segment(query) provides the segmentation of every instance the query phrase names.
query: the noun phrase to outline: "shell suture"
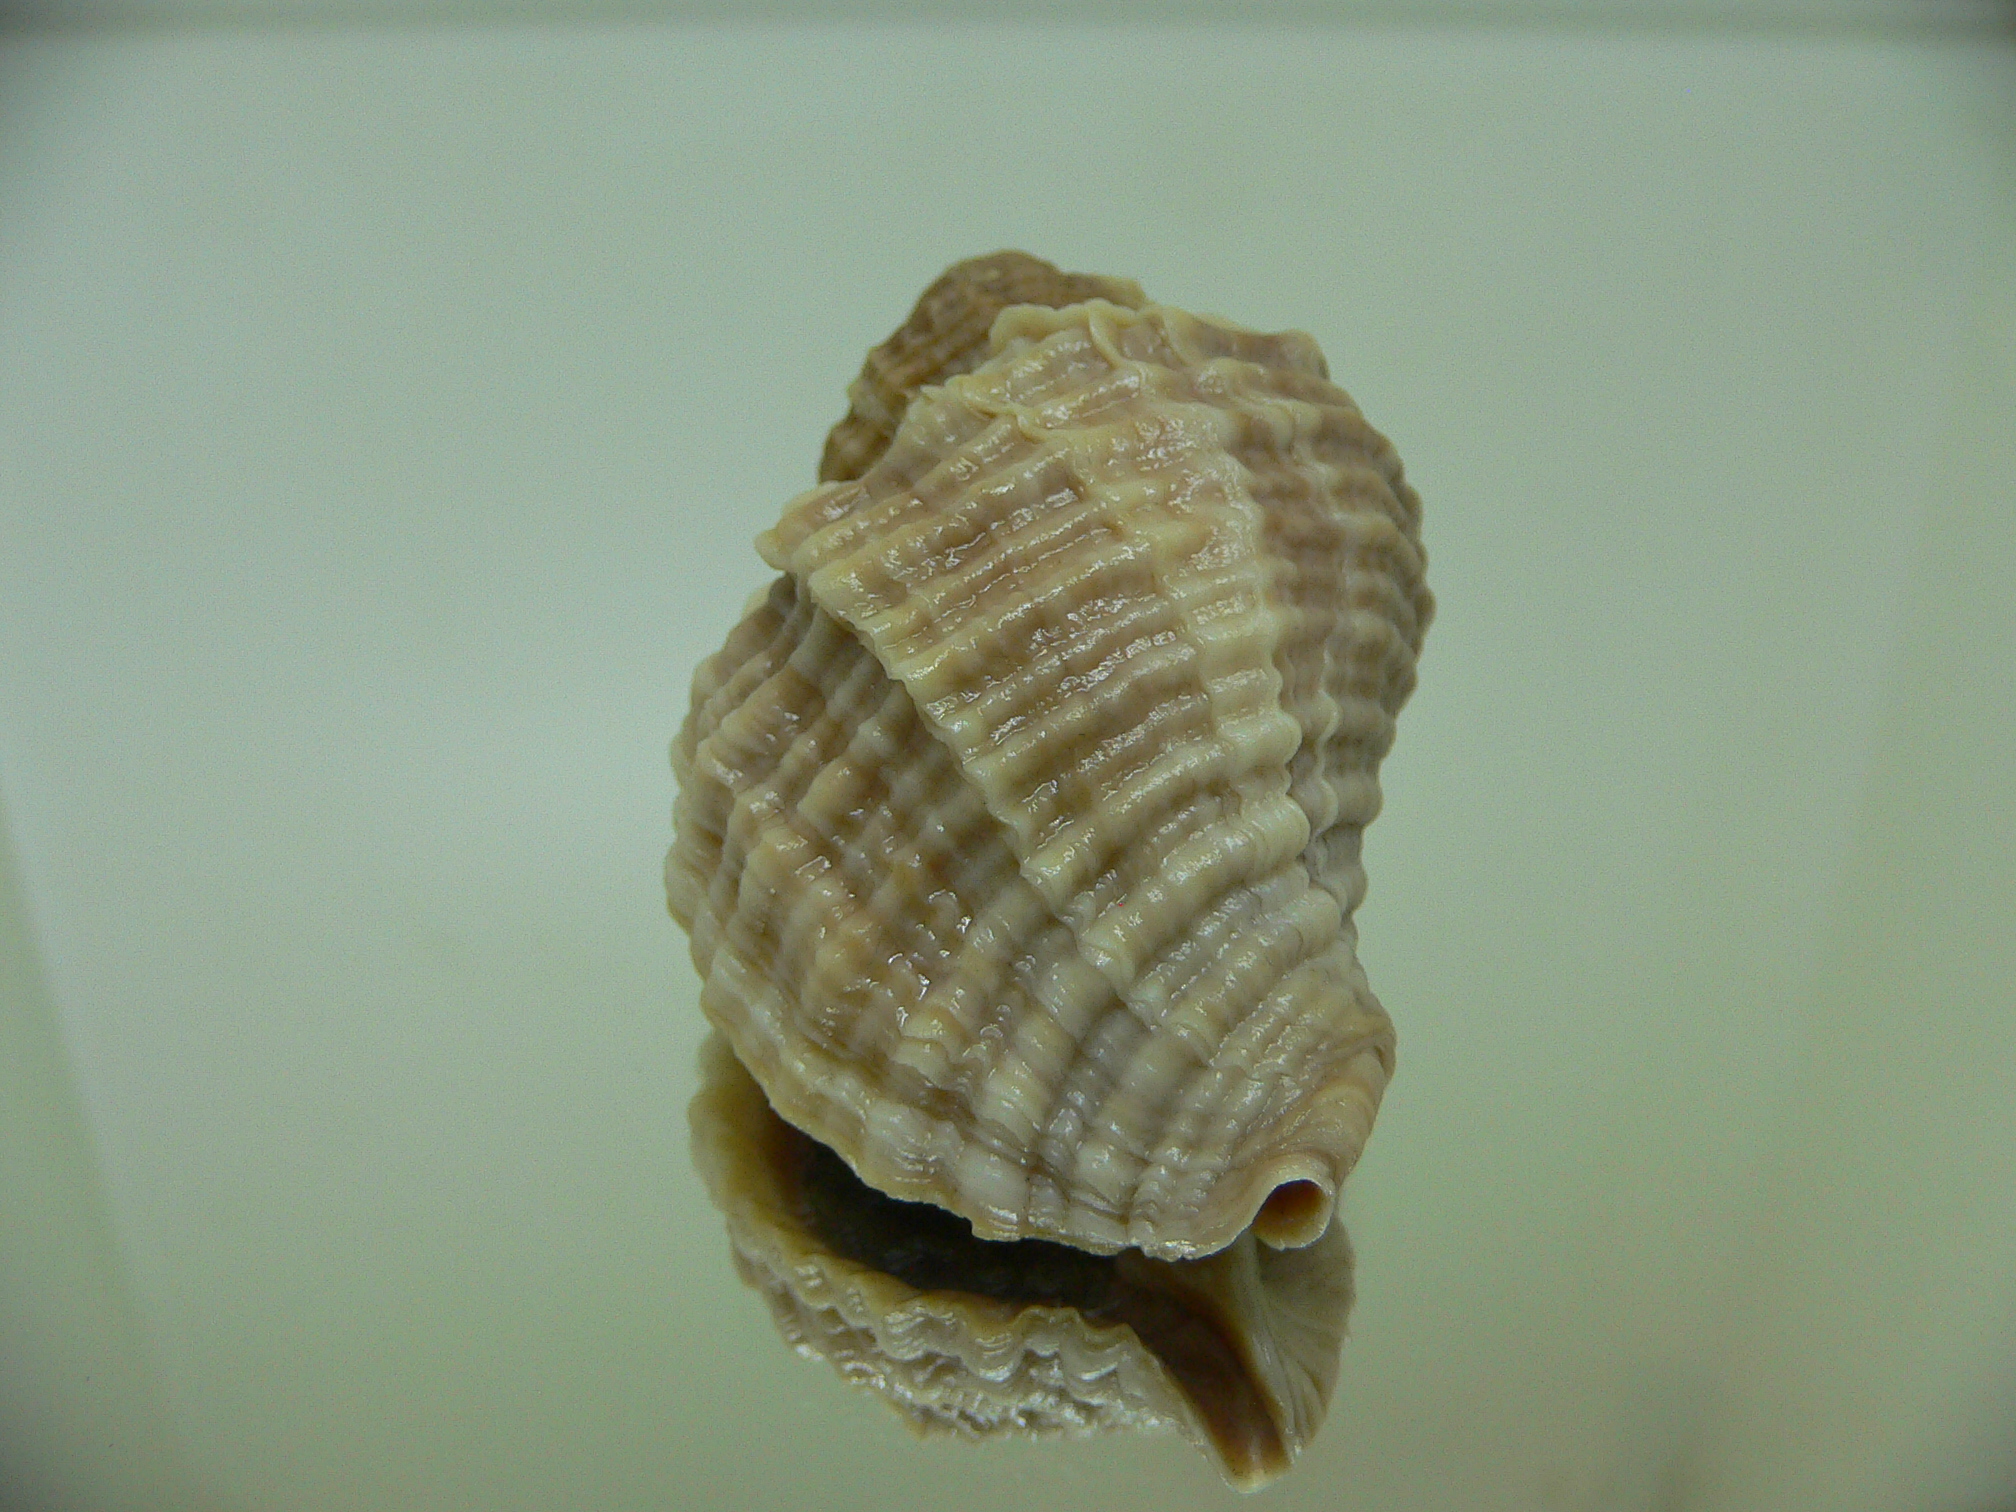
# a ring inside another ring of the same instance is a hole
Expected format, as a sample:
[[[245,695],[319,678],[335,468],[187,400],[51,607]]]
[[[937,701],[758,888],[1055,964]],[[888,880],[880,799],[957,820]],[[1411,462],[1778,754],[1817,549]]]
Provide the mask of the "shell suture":
[[[1392,1064],[1393,1030],[1356,961],[1352,913],[1364,893],[1359,844],[1429,618],[1417,500],[1392,449],[1336,386],[1307,336],[1260,334],[1149,303],[1133,288],[1005,254],[951,270],[870,362],[828,447],[822,484],[789,504],[758,548],[780,577],[695,676],[692,709],[673,751],[680,787],[667,890],[704,980],[701,1004],[783,1117],[843,1156],[870,1187],[959,1213],[983,1239],[1034,1238],[1173,1259],[1221,1250],[1249,1227],[1272,1245],[1303,1245],[1325,1232],[1337,1188],[1365,1142]]]

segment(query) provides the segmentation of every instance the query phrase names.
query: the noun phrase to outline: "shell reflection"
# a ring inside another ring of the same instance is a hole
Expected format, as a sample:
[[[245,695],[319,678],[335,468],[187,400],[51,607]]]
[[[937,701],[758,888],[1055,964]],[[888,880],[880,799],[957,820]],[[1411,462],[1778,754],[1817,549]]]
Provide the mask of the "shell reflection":
[[[1317,1430],[1334,1384],[1351,1296],[1352,1255],[1340,1221],[1308,1247],[1278,1251],[1245,1234],[1229,1248],[1201,1260],[1164,1262],[1130,1251],[1102,1256],[1043,1241],[983,1241],[961,1220],[935,1208],[891,1199],[863,1185],[838,1157],[784,1123],[717,1033],[702,1050],[701,1089],[690,1107],[695,1160],[726,1222],[738,1272],[766,1300],[780,1334],[803,1356],[828,1360],[846,1381],[882,1395],[918,1431],[967,1437],[1080,1435],[1115,1429],[1175,1429],[1212,1456],[1228,1481],[1248,1490],[1284,1472]]]
[[[776,577],[698,670],[672,757],[680,787],[665,874],[669,909],[688,931],[713,1040],[693,1113],[696,1159],[727,1222],[739,1266],[792,1344],[887,1398],[918,1428],[975,1436],[1174,1426],[1247,1487],[1284,1470],[1318,1427],[1334,1381],[1351,1293],[1351,1254],[1333,1206],[1370,1132],[1394,1062],[1394,1029],[1356,959],[1362,840],[1430,619],[1419,502],[1394,450],[1336,385],[1308,335],[1254,331],[1152,302],[1138,286],[1004,252],[951,267],[867,361],[826,444],[819,477],[756,542]]]

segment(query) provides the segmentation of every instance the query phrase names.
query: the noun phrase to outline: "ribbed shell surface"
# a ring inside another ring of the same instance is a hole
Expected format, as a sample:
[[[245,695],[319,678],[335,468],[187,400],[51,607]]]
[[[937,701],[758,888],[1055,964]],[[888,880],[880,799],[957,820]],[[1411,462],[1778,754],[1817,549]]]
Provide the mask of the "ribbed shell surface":
[[[917,389],[971,370],[988,356],[991,325],[1003,309],[1021,304],[1059,307],[1098,298],[1135,308],[1147,302],[1140,288],[1129,280],[1069,273],[1028,254],[1010,251],[961,261],[928,287],[903,325],[872,351],[849,389],[850,411],[828,436],[818,475],[821,481],[857,479],[885,450]]]
[[[1368,1133],[1392,1064],[1393,1030],[1354,958],[1360,835],[1379,807],[1377,778],[1429,619],[1416,499],[1391,448],[1328,377],[1308,337],[1252,333],[1175,310],[1091,301],[1057,309],[1011,306],[994,319],[984,362],[910,398],[888,444],[860,476],[803,494],[757,544],[781,577],[695,677],[692,710],[673,752],[681,789],[666,882],[704,981],[702,1004],[781,1115],[841,1154],[870,1186],[961,1214],[982,1238],[1037,1237],[1174,1259],[1219,1250],[1250,1226],[1272,1244],[1315,1240]]]

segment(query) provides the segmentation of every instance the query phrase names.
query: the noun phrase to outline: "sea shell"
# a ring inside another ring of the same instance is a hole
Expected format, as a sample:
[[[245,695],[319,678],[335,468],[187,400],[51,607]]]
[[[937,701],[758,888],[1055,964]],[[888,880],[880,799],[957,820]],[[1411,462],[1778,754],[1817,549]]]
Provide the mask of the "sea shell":
[[[1309,1244],[1327,1230],[1337,1189],[1364,1144],[1392,1066],[1394,1032],[1354,957],[1362,830],[1379,808],[1378,776],[1433,607],[1423,581],[1419,503],[1392,448],[1333,384],[1308,336],[1261,334],[1147,302],[1128,284],[1083,299],[1084,282],[1012,255],[953,269],[868,365],[827,453],[832,480],[793,500],[757,546],[780,576],[695,676],[691,711],[673,750],[680,789],[666,879],[672,912],[689,929],[705,1010],[784,1118],[841,1155],[872,1188],[960,1214],[982,1239],[1044,1238],[1107,1254],[1129,1246],[1172,1259],[1221,1250],[1249,1227],[1271,1245]],[[999,303],[1044,292],[1068,304]]]
[[[1308,1248],[1276,1252],[1245,1235],[1230,1248],[1200,1260],[1161,1263],[1130,1252],[1106,1258],[1036,1240],[1000,1244],[974,1239],[964,1224],[934,1208],[896,1202],[860,1184],[838,1158],[779,1119],[717,1034],[702,1048],[701,1089],[690,1108],[696,1162],[727,1224],[738,1272],[767,1302],[779,1332],[802,1356],[828,1360],[846,1381],[882,1395],[917,1431],[971,1438],[1077,1436],[1112,1430],[1174,1428],[1212,1457],[1230,1483],[1249,1490],[1285,1472],[1317,1431],[1334,1385],[1351,1301],[1352,1254],[1341,1222]]]

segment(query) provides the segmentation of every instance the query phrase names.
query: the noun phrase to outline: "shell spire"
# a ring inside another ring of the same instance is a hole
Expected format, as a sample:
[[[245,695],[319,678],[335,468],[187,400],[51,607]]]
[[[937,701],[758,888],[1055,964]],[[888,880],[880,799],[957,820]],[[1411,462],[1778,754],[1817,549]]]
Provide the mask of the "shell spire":
[[[1362,830],[1379,809],[1378,776],[1430,617],[1416,498],[1389,443],[1366,423],[1303,334],[1264,335],[1147,302],[1135,289],[1006,254],[952,269],[869,364],[826,454],[832,479],[790,503],[758,548],[781,577],[695,677],[692,710],[673,752],[681,787],[666,883],[704,979],[701,1004],[783,1117],[838,1153],[874,1189],[959,1213],[982,1239],[1037,1238],[1174,1259],[1221,1250],[1248,1228],[1272,1246],[1306,1245],[1327,1230],[1337,1189],[1364,1144],[1392,1066],[1394,1032],[1354,957]]]
[[[910,400],[921,387],[973,369],[988,355],[991,325],[1002,309],[1018,305],[1058,307],[1098,298],[1134,308],[1147,302],[1140,288],[1129,280],[1065,273],[1047,262],[1014,250],[959,262],[925,290],[907,321],[867,356],[862,372],[849,388],[850,412],[829,432],[818,475],[821,482],[858,479],[886,449]]]

